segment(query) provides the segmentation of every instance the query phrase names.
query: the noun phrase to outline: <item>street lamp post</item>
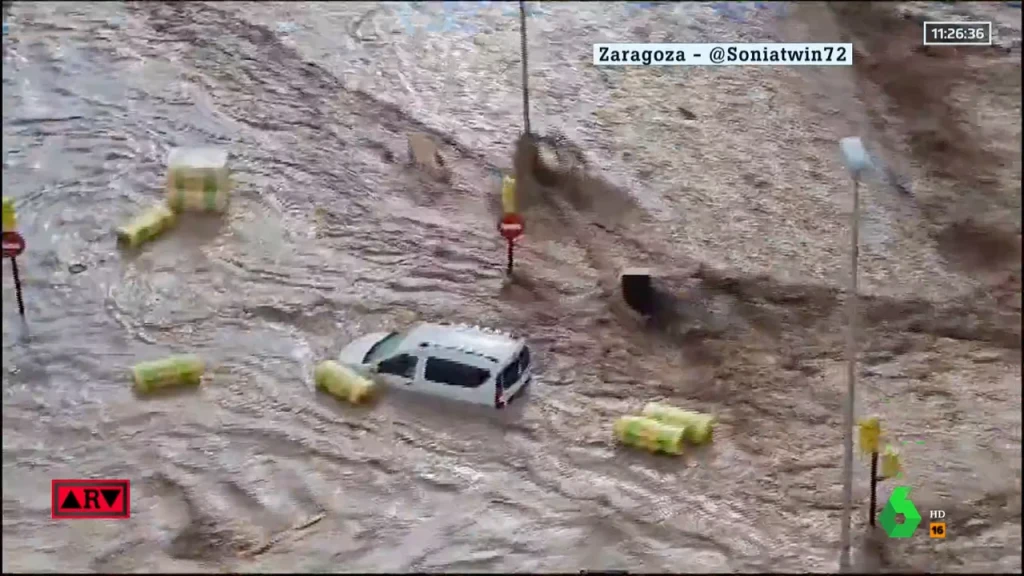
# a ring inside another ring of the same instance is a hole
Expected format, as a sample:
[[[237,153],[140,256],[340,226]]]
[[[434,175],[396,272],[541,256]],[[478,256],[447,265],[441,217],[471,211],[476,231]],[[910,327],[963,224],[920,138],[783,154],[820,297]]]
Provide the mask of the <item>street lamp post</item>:
[[[852,208],[850,226],[851,245],[850,250],[851,266],[847,296],[847,393],[843,419],[844,433],[844,454],[843,462],[844,484],[843,495],[844,503],[842,519],[840,569],[844,572],[850,571],[853,462],[853,438],[856,374],[857,344],[858,259],[859,253],[859,186],[862,173],[870,166],[870,159],[859,137],[847,137],[840,141],[840,150],[845,164],[853,180]]]
[[[526,13],[525,0],[520,0],[519,6],[520,10],[520,28],[521,50],[522,78],[522,89],[524,133],[531,134],[531,129],[529,115],[528,65],[527,31],[526,26]]]

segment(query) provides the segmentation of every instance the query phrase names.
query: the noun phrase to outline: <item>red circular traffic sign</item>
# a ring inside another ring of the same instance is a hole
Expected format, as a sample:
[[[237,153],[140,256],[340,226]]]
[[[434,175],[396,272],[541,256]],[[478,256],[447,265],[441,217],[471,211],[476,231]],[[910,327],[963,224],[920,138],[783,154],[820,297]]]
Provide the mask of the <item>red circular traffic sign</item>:
[[[15,257],[21,254],[24,250],[26,246],[24,238],[16,232],[12,231],[4,231],[2,234],[2,255],[5,257]]]
[[[498,228],[502,236],[511,241],[523,234],[525,228],[525,224],[523,220],[518,214],[511,213],[505,215],[500,222]]]

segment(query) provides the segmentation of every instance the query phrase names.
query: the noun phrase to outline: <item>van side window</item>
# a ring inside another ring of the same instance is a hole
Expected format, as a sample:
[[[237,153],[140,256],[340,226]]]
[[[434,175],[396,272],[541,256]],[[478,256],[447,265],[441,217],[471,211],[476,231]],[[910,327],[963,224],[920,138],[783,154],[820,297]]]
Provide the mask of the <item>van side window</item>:
[[[377,372],[385,374],[389,374],[411,379],[414,378],[416,365],[417,361],[417,357],[407,354],[401,354],[380,362]]]
[[[490,372],[484,369],[448,360],[436,358],[427,358],[425,370],[425,378],[433,382],[469,388],[476,388],[483,384],[490,377]]]

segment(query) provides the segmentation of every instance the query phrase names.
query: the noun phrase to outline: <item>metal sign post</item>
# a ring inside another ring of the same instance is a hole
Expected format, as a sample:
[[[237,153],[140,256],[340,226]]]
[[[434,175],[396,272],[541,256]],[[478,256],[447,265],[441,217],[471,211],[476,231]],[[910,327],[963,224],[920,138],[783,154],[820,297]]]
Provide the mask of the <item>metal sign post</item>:
[[[870,159],[860,139],[856,137],[848,137],[840,140],[840,150],[845,164],[853,179],[853,202],[850,225],[851,246],[850,250],[851,270],[847,295],[847,320],[848,324],[847,337],[847,373],[848,387],[843,419],[844,433],[844,456],[843,463],[844,481],[843,494],[844,504],[842,517],[840,570],[846,572],[850,570],[852,499],[854,411],[856,380],[858,273],[859,239],[859,181],[864,169],[870,167]]]
[[[507,243],[507,260],[506,273],[508,276],[512,275],[514,263],[514,240],[508,238]]]
[[[869,525],[873,527],[876,525],[877,494],[877,487],[879,479],[878,474],[878,467],[879,455],[877,451],[873,451],[871,454],[871,468],[870,491]]]
[[[879,417],[872,416],[861,420],[859,424],[859,445],[861,453],[870,456],[871,475],[870,488],[869,525],[874,528],[878,523],[877,510],[877,492],[878,484],[888,478],[900,477],[901,467],[898,451],[890,445],[886,446],[883,453],[881,446],[882,442],[882,431]]]

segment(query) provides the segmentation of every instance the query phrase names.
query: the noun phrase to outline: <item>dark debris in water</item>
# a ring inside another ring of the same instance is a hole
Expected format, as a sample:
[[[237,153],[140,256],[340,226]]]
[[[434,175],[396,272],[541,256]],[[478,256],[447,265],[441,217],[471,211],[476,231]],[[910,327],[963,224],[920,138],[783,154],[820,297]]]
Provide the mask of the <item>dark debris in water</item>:
[[[681,106],[678,106],[677,109],[683,117],[689,120],[696,120],[697,116],[689,110]]]

